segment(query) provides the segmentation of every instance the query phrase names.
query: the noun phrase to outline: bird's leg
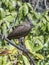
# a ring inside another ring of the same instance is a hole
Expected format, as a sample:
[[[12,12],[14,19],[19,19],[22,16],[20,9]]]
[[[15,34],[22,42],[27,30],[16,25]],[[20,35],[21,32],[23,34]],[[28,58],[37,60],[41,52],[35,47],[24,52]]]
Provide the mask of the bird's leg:
[[[20,44],[20,47],[22,47],[28,57],[29,57],[30,61],[30,65],[36,65],[31,56],[29,53],[29,52],[26,48],[25,44],[24,43],[24,38],[20,38],[19,40]]]
[[[29,52],[27,48],[26,50],[26,47],[24,43],[24,38],[20,38],[19,40],[20,46],[25,52],[26,53],[28,53]]]
[[[26,48],[26,47],[24,43],[24,37],[23,37],[19,39],[20,47],[25,48]]]
[[[20,38],[19,40],[20,46],[26,53],[28,53],[28,49],[26,49],[26,47],[24,43],[24,38]]]

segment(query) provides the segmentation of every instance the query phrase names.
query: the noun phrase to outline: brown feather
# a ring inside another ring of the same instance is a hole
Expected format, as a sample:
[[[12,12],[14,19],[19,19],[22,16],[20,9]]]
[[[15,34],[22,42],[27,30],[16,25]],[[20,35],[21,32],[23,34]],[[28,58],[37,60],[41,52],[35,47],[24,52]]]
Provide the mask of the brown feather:
[[[28,35],[31,30],[33,25],[31,21],[29,19],[27,22],[23,23],[23,24],[18,26],[9,34],[7,38],[10,39],[19,39],[20,45],[21,43],[20,47],[24,49],[23,50],[27,53],[28,53],[28,49],[27,51],[25,44],[24,46],[23,42],[21,38],[26,36],[27,35]],[[31,60],[32,60],[30,56],[27,54]],[[29,21],[29,22],[28,23],[28,21]]]
[[[22,37],[24,37],[29,34],[29,33],[31,30],[32,26],[30,25],[33,23],[26,21],[28,22],[25,22],[21,25],[17,26],[8,36],[7,38],[10,39],[18,39]]]

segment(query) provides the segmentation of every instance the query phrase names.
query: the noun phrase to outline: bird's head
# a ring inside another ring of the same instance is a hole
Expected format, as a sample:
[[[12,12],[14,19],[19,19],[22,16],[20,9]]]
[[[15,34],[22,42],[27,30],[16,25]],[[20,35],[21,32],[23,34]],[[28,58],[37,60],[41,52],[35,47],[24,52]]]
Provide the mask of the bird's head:
[[[30,18],[28,16],[26,17],[28,22],[31,26],[31,27],[35,27],[35,26],[32,22]]]

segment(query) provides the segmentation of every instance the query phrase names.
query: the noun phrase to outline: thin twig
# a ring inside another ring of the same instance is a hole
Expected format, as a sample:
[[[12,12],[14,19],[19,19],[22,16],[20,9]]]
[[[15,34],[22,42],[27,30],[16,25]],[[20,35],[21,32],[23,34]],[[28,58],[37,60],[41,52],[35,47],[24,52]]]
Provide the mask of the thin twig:
[[[30,65],[36,65],[34,61],[30,55],[29,53],[26,53],[30,60]]]

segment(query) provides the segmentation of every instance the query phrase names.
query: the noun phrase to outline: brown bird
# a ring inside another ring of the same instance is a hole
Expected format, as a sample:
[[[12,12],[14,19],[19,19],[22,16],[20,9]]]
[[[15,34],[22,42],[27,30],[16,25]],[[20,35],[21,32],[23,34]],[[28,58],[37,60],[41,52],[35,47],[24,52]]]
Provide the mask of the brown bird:
[[[27,21],[22,24],[18,26],[9,34],[7,38],[10,39],[19,39],[19,41],[21,45],[20,45],[22,49],[23,47],[23,49],[26,53],[29,58],[30,58],[30,63],[31,61],[33,65],[35,65],[34,61],[33,61],[31,56],[29,55],[28,50],[27,50],[25,45],[24,44],[22,40],[23,37],[27,36],[30,32],[32,28],[32,26],[34,26],[28,17],[27,16]]]
[[[32,26],[34,26],[28,17],[27,16],[27,21],[22,24],[18,26],[9,34],[7,38],[11,40],[12,39],[19,39],[28,35],[30,32],[32,28]]]

